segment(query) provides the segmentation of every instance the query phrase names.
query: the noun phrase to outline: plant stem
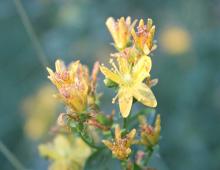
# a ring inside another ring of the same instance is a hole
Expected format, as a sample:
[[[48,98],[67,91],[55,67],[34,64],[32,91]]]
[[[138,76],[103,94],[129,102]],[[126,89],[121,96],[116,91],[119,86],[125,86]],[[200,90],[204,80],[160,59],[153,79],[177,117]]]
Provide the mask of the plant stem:
[[[153,147],[149,147],[148,150],[148,156],[145,162],[146,167],[147,166],[150,160],[151,156],[152,156],[154,151]]]
[[[127,118],[123,118],[123,128],[126,129],[127,127]]]
[[[128,161],[127,160],[123,160],[122,162],[121,160],[121,165],[123,169],[123,170],[127,170],[127,163]]]
[[[103,147],[97,146],[87,140],[81,133],[82,132],[77,133],[79,134],[81,138],[86,144],[95,149],[103,149]]]
[[[46,55],[38,39],[33,27],[29,18],[25,10],[21,1],[22,0],[14,0],[15,6],[18,13],[20,17],[26,31],[37,53],[39,59],[44,68],[49,65],[48,64],[48,63]]]
[[[0,152],[2,152],[2,153],[8,160],[13,166],[15,169],[20,170],[27,170],[17,159],[8,149],[0,140]]]

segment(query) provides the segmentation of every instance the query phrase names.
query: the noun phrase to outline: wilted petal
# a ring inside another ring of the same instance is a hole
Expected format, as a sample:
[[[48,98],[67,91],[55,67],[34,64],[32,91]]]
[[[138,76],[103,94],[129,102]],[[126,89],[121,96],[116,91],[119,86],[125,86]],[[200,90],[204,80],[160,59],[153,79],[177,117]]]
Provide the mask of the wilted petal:
[[[159,81],[159,79],[155,78],[157,79],[154,79],[150,80],[149,85],[151,87],[153,87],[157,85]]]
[[[74,80],[73,79],[77,71],[80,61],[78,60],[74,62],[73,62],[69,65],[68,69],[70,73],[70,79]]]
[[[61,60],[56,60],[55,65],[56,72],[58,72],[58,73],[66,70],[66,68],[64,62]]]

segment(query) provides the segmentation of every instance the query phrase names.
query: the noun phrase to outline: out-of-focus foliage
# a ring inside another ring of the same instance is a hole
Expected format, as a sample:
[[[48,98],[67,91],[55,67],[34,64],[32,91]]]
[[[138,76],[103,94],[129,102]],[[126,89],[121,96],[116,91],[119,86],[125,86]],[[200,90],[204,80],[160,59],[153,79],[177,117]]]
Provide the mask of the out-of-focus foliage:
[[[106,44],[111,40],[108,31],[104,27],[105,21],[107,17],[131,16],[133,18],[152,18],[158,28],[156,36],[158,48],[153,57],[154,66],[152,74],[157,76],[160,82],[154,91],[159,103],[158,110],[162,118],[162,138],[163,142],[160,149],[160,158],[155,154],[154,166],[158,158],[162,162],[157,168],[163,170],[205,170],[209,169],[216,170],[220,169],[219,159],[220,155],[220,137],[217,132],[220,127],[220,107],[219,103],[220,93],[220,79],[219,75],[220,53],[220,0],[214,0],[166,0],[156,0],[152,1],[140,0],[112,0],[108,1],[92,0],[76,0],[72,1],[46,0],[33,1],[27,0],[22,1],[44,50],[48,56],[47,60],[52,64],[59,55],[67,62],[81,57],[82,62],[91,65],[97,58],[106,62],[111,47]],[[27,167],[33,169],[44,169],[46,162],[39,159],[36,149],[36,144],[29,141],[23,131],[25,119],[22,113],[21,104],[23,99],[34,94],[47,80],[45,68],[39,60],[37,55],[18,15],[13,1],[1,0],[0,5],[0,77],[0,104],[1,108],[0,131],[0,138],[21,162]],[[180,54],[171,54],[163,48],[160,38],[169,26],[181,28],[189,34],[191,41],[190,49]],[[110,90],[106,90],[103,100],[103,107],[107,112],[112,106],[106,104],[113,95]],[[4,170],[10,170],[14,169],[0,152],[0,168]]]
[[[61,135],[57,135],[54,139],[52,143],[45,144],[41,144],[39,147],[40,154],[45,157],[52,161],[51,166],[50,164],[49,170],[82,170],[86,159],[91,153],[91,151],[89,147],[79,138],[74,137],[73,135],[67,136]]]
[[[31,96],[28,97],[24,99],[23,104],[23,109],[25,113],[25,118],[26,120],[24,126],[24,130],[25,132],[28,136],[29,137],[34,140],[40,139],[45,136],[43,135],[48,135],[48,132],[51,127],[54,123],[56,119],[56,112],[58,109],[58,101],[53,98],[52,95],[56,91],[49,85],[44,85],[35,93]]]
[[[172,27],[170,26],[164,30],[163,31],[159,37],[161,45],[165,51],[166,52],[170,55],[176,55],[188,52],[190,50],[191,46],[191,36],[188,31],[183,28],[179,27]]]

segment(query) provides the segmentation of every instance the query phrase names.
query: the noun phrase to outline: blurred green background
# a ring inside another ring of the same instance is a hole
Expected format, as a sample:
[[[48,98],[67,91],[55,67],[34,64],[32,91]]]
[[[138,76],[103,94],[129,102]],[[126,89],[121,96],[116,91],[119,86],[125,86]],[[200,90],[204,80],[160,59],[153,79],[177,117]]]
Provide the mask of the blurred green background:
[[[46,140],[48,131],[42,132],[54,123],[58,112],[56,107],[51,98],[52,90],[48,84],[47,74],[44,65],[52,66],[57,58],[62,58],[66,63],[78,59],[92,67],[92,63],[96,61],[107,62],[109,53],[114,51],[113,47],[109,45],[112,40],[105,25],[105,20],[109,17],[131,16],[133,18],[152,18],[157,28],[156,36],[158,47],[153,56],[153,65],[152,76],[159,78],[159,83],[153,90],[158,100],[159,105],[157,111],[162,115],[162,136],[160,154],[161,159],[160,170],[220,170],[220,164],[220,81],[220,0],[214,0],[119,0],[25,0],[21,1],[42,48],[36,50],[35,40],[29,36],[20,16],[19,9],[19,4],[15,5],[18,0],[0,0],[0,105],[1,109],[0,126],[0,139],[25,167],[32,169],[46,169],[48,163],[39,157],[37,150],[38,143]],[[114,107],[111,103],[112,92],[107,90],[103,98],[103,109],[107,110]],[[0,152],[0,170],[13,170],[11,163]],[[102,78],[100,75],[100,84],[99,89],[103,89]]]

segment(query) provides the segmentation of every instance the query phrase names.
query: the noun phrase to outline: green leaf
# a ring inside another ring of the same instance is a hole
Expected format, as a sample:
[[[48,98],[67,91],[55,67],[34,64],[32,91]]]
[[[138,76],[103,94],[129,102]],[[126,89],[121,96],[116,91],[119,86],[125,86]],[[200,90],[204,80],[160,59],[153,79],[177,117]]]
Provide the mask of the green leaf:
[[[139,165],[138,166],[135,162],[133,170],[142,170],[142,169]]]
[[[117,159],[113,158],[111,152],[109,150],[103,149],[104,150],[100,150],[92,154],[87,160],[84,167],[84,170],[121,170],[120,162]]]
[[[85,122],[90,116],[87,114],[82,113],[82,114],[79,115],[79,118],[81,122]]]
[[[73,120],[69,121],[69,124],[68,125],[72,128],[76,128],[78,126],[78,122],[76,122]]]
[[[112,120],[108,119],[105,115],[99,114],[96,116],[97,121],[102,124],[107,126],[111,126],[113,122]]]

